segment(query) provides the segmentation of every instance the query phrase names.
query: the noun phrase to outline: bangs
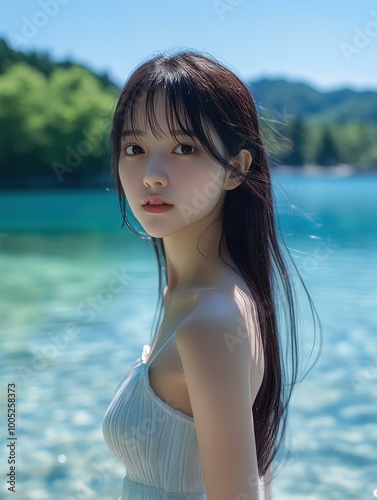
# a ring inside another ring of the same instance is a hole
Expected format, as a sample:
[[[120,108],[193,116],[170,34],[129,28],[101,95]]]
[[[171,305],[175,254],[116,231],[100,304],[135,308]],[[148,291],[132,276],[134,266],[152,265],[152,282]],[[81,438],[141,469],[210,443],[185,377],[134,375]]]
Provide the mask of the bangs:
[[[219,137],[220,143],[224,144],[217,131],[209,125],[211,122],[208,111],[205,106],[205,100],[201,92],[193,85],[189,85],[187,81],[179,81],[176,76],[166,74],[157,81],[140,81],[136,88],[130,90],[123,95],[122,129],[126,130],[128,134],[136,136],[139,130],[145,130],[148,126],[156,138],[161,139],[166,136],[159,123],[156,116],[157,99],[161,97],[164,101],[165,114],[170,136],[178,142],[182,142],[182,135],[190,137],[195,144],[199,144],[217,161],[223,164],[227,164],[226,158],[223,157],[214,142],[212,136],[213,132]]]

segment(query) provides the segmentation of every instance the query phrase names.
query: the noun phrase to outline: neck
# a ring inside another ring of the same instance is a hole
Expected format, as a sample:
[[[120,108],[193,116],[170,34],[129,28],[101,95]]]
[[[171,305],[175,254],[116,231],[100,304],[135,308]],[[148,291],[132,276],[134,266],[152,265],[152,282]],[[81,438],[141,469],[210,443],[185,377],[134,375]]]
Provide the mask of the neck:
[[[208,219],[206,224],[196,224],[163,239],[164,247],[166,256],[168,280],[167,287],[167,295],[169,296],[174,292],[183,291],[194,288],[209,288],[214,287],[218,284],[221,277],[226,273],[233,272],[220,259],[220,254],[219,247],[221,232],[221,226],[219,222],[215,222],[208,227]],[[235,266],[228,253],[223,246],[223,258],[229,265]]]

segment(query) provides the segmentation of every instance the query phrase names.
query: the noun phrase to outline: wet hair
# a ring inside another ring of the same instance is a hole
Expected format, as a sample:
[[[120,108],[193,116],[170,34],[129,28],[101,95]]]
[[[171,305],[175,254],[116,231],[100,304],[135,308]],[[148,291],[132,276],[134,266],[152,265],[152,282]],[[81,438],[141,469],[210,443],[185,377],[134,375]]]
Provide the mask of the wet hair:
[[[226,192],[222,215],[222,231],[218,253],[223,263],[221,248],[224,243],[239,273],[247,284],[257,309],[264,355],[264,376],[253,406],[253,414],[259,477],[264,476],[281,447],[285,435],[289,400],[298,378],[299,346],[295,292],[283,251],[287,254],[307,294],[315,326],[319,319],[309,294],[291,257],[281,234],[279,243],[276,226],[274,203],[266,148],[262,141],[258,112],[249,88],[231,71],[208,54],[186,50],[171,54],[160,54],[144,62],[134,70],[121,92],[114,114],[110,138],[112,154],[112,171],[116,184],[123,221],[131,231],[152,242],[156,255],[159,275],[159,295],[156,315],[158,319],[154,329],[156,335],[163,310],[162,295],[167,282],[166,257],[162,238],[151,237],[134,228],[127,216],[128,206],[119,177],[118,166],[121,150],[121,134],[124,126],[132,132],[137,126],[138,113],[142,113],[153,133],[158,137],[163,134],[155,117],[156,97],[163,91],[169,131],[175,139],[174,131],[177,127],[202,145],[209,155],[226,169],[242,177],[240,186]],[[230,163],[243,148],[251,152],[252,164],[244,176]],[[214,143],[210,127],[222,142],[224,153],[220,154]],[[283,358],[283,340],[288,353],[289,369]],[[143,110],[139,105],[142,97],[145,104]]]

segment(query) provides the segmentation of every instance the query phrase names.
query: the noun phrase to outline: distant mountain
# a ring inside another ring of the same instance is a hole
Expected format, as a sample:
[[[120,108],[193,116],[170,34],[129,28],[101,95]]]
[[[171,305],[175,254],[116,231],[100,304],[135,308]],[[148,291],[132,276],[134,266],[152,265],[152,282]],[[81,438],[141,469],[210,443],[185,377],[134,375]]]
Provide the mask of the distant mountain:
[[[264,78],[257,81],[249,82],[249,86],[259,106],[261,112],[288,119],[294,116],[300,115],[304,118],[313,121],[332,123],[360,122],[367,123],[377,123],[377,91],[357,91],[346,88],[334,91],[325,92],[317,90],[305,83],[290,82],[284,79],[272,79]],[[25,62],[49,77],[55,67],[68,68],[75,66],[84,67],[71,61],[53,62],[48,54],[33,53],[27,54],[11,49],[5,40],[0,39],[0,74],[4,73],[9,66],[17,62]],[[106,73],[97,74],[87,68],[105,87],[116,89],[117,85],[110,79]]]
[[[309,120],[334,123],[361,122],[377,123],[377,91],[357,91],[346,88],[334,91],[324,92],[319,91],[305,83],[296,83],[281,79],[263,79],[254,82],[250,82],[249,86],[257,103],[263,112],[271,111],[281,117],[286,117],[300,115]]]

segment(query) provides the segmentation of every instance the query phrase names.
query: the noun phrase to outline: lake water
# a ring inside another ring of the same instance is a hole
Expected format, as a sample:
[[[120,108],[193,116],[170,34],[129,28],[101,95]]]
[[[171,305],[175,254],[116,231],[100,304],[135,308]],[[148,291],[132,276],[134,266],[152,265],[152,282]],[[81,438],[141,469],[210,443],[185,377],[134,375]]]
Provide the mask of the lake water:
[[[17,480],[16,493],[8,497],[22,500],[67,499],[117,499],[124,474],[123,466],[113,458],[102,440],[102,420],[116,386],[149,340],[157,299],[157,271],[153,249],[124,229],[120,230],[121,221],[115,194],[105,189],[97,191],[31,192],[0,193],[1,351],[0,356],[1,409],[0,496],[8,499],[4,474],[9,472],[7,443],[6,398],[8,383],[15,383],[17,392],[16,447]],[[274,179],[280,223],[288,245],[319,313],[323,329],[323,344],[320,359],[295,391],[290,408],[287,441],[289,456],[273,484],[273,499],[374,499],[377,494],[377,177],[368,175],[343,177],[276,174]],[[311,329],[309,311],[303,306],[303,329]]]

